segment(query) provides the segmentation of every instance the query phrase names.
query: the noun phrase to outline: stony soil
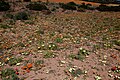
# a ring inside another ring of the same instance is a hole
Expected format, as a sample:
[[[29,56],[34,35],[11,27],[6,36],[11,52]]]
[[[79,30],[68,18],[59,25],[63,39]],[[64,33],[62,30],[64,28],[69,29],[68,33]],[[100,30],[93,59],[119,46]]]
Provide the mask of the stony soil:
[[[12,28],[6,28],[8,29],[0,28],[0,71],[1,71],[7,68],[12,68],[16,70],[17,68],[17,74],[20,79],[27,80],[119,80],[120,74],[120,46],[115,43],[114,41],[118,41],[119,43],[120,37],[120,12],[98,12],[94,11],[80,12],[64,11],[66,12],[55,12],[48,15],[44,15],[42,12],[32,11],[31,16],[29,20],[21,21],[22,20],[13,21],[9,19],[2,17],[1,24],[12,26]],[[8,61],[12,58],[20,58],[23,60],[20,62],[18,62],[13,65],[9,65],[13,62]],[[86,54],[82,57],[77,54]],[[3,11],[2,13],[1,11],[1,16],[4,15]],[[25,67],[29,67],[26,70]],[[75,56],[79,56],[79,58],[77,57]],[[29,63],[29,66],[25,66],[28,65]],[[82,52],[79,51],[81,50]],[[38,62],[37,64],[35,63]]]

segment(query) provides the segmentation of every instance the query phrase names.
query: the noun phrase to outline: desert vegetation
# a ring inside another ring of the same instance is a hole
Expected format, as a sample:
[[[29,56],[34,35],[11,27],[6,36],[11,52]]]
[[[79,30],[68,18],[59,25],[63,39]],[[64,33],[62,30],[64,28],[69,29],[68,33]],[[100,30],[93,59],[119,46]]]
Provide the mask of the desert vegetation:
[[[17,1],[19,2],[0,1],[0,80],[119,80],[120,78],[120,64],[119,66],[120,58],[120,13],[119,6],[114,6],[100,5],[97,7],[90,4],[84,4],[86,3],[79,4],[72,2],[67,3],[63,3],[41,2],[42,1],[36,2],[32,2],[28,0],[24,2]]]

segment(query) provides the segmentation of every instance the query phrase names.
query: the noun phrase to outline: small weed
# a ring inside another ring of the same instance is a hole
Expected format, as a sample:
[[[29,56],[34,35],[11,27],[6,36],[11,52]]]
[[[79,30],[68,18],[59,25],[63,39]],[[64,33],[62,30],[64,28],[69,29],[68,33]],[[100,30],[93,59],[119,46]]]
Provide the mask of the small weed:
[[[70,54],[69,57],[71,59],[75,59],[76,57],[76,55],[72,54]]]
[[[2,80],[19,80],[19,79],[14,70],[10,68],[8,68],[6,69],[1,71],[1,74]]]
[[[37,60],[34,65],[37,67],[38,66],[44,63],[44,61],[42,60]]]
[[[20,12],[18,13],[14,16],[15,20],[28,20],[29,16],[30,15],[26,12]]]
[[[16,65],[16,64],[21,62],[22,60],[22,58],[15,58],[13,57],[8,60],[8,64],[12,66],[12,65]]]
[[[54,50],[58,49],[57,45],[54,43],[49,43],[48,46],[49,51],[50,50]]]
[[[36,31],[37,34],[44,34],[44,30],[42,29],[38,29],[40,30]]]
[[[5,29],[10,28],[12,28],[12,26],[6,25],[1,24],[0,27],[1,28]]]
[[[120,40],[116,40],[115,39],[114,44],[120,46]]]
[[[104,43],[104,47],[109,48],[111,48],[113,45],[111,43],[107,42],[108,43]]]
[[[83,60],[85,57],[85,56],[89,55],[89,51],[85,50],[87,49],[80,48],[78,54],[76,55],[73,54],[69,55],[69,58],[74,59],[80,60],[83,61]]]
[[[83,74],[85,73],[82,71],[83,70],[73,68],[69,68],[69,70],[70,74],[74,77],[78,77]]]
[[[53,52],[49,51],[45,51],[44,54],[44,58],[54,58],[56,56]]]
[[[85,49],[81,48],[80,47],[78,54],[87,55],[89,55],[89,51]]]
[[[56,41],[58,43],[62,43],[63,41],[63,39],[61,38],[56,38],[55,42]]]
[[[23,47],[25,47],[24,43],[20,42],[16,45],[18,46]]]
[[[8,18],[13,19],[14,15],[13,15],[9,13],[6,14],[2,16],[6,17],[4,18]]]

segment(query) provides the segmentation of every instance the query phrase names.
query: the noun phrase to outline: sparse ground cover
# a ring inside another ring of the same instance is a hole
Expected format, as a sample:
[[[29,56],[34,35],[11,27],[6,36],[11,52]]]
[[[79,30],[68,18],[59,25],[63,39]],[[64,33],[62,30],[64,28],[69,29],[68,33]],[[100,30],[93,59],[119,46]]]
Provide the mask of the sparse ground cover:
[[[7,79],[14,80],[120,80],[120,24],[120,12],[106,12],[92,11],[80,12],[66,10],[66,11],[62,12],[58,11],[59,12],[52,12],[52,13],[48,15],[44,15],[42,12],[38,11],[31,11],[29,18],[26,20],[23,19],[25,18],[20,16],[22,19],[19,20],[7,18],[3,16],[5,12],[0,12],[1,16],[0,17],[2,16],[0,24],[0,78],[3,80],[9,80]]]

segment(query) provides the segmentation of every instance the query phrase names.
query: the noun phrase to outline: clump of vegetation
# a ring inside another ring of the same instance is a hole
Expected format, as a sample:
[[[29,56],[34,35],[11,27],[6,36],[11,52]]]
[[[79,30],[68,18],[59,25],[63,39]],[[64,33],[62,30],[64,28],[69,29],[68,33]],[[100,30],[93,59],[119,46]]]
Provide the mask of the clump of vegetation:
[[[25,2],[30,2],[32,0],[22,0]]]
[[[44,58],[54,58],[56,56],[53,52],[49,51],[45,51],[44,54]]]
[[[48,46],[49,51],[50,50],[54,50],[58,49],[57,45],[54,43],[49,43]]]
[[[12,26],[10,26],[6,24],[7,25],[1,24],[0,27],[1,28],[5,29],[10,28],[12,28]]]
[[[71,75],[75,77],[77,77],[81,75],[82,74],[83,74],[82,70],[78,69],[76,70],[72,70]]]
[[[96,8],[100,11],[120,11],[120,6],[107,6],[102,4],[98,7]]]
[[[0,11],[6,11],[10,9],[10,7],[9,3],[2,0],[0,2]]]
[[[16,64],[21,62],[22,60],[22,58],[17,58],[13,57],[8,60],[8,64],[12,66],[12,65],[16,65]]]
[[[73,68],[69,68],[67,72],[65,69],[65,73],[69,72],[71,75],[71,76],[75,77],[79,77],[81,75],[85,73],[82,71],[83,70]]]
[[[21,42],[20,42],[15,46],[25,47],[25,44]]]
[[[9,13],[7,13],[3,16],[6,18],[8,18],[13,19],[14,17],[15,16]]]
[[[69,58],[74,59],[81,60],[82,62],[84,58],[88,55],[89,55],[89,51],[85,49],[81,48],[80,48],[77,55],[73,54],[69,55]]]
[[[36,67],[42,64],[44,64],[44,61],[42,60],[37,60],[34,64]]]
[[[44,30],[42,29],[40,29],[35,32],[40,35],[40,34],[44,34]]]
[[[57,44],[53,43],[51,43],[45,44],[45,43],[41,41],[40,43],[39,41],[39,45],[38,49],[43,50],[57,50],[58,49]]]
[[[76,10],[79,12],[85,12],[85,9],[80,7]]]
[[[2,80],[19,80],[19,78],[13,69],[9,68],[7,68],[1,71],[1,76]]]
[[[63,39],[61,38],[56,38],[55,42],[56,41],[58,43],[62,43],[63,41]]]
[[[91,4],[87,4],[83,3],[82,4],[78,6],[78,10],[79,8],[82,9],[80,8],[90,10],[95,10],[95,9]]]
[[[74,2],[70,2],[66,4],[60,4],[63,9],[68,10],[76,10],[77,4],[74,3]]]
[[[19,12],[13,17],[17,20],[28,20],[29,18],[29,14],[27,12],[23,11],[24,12]]]
[[[31,10],[41,11],[44,10],[48,10],[48,8],[46,7],[47,6],[40,2],[31,2],[30,4],[25,7],[29,8]]]
[[[120,40],[116,40],[115,39],[114,44],[120,46]]]

